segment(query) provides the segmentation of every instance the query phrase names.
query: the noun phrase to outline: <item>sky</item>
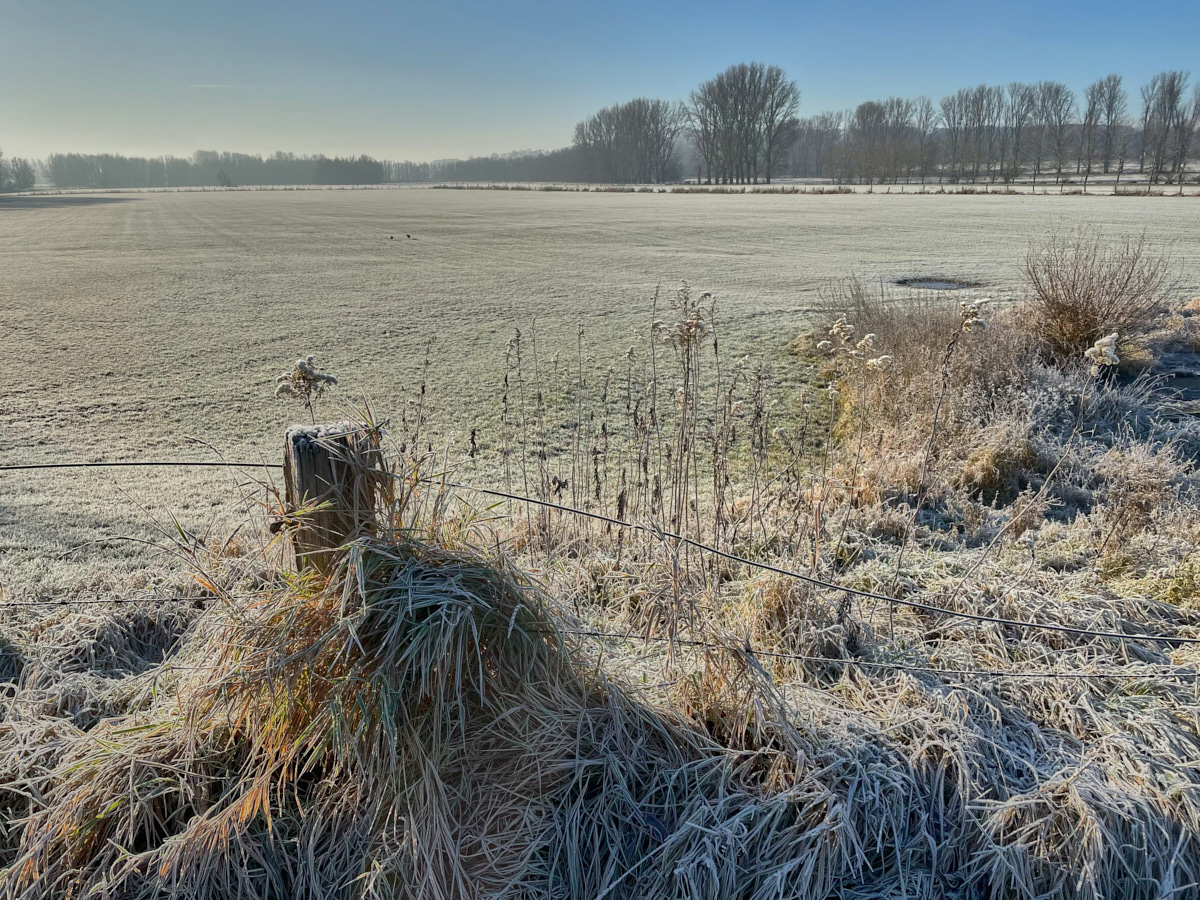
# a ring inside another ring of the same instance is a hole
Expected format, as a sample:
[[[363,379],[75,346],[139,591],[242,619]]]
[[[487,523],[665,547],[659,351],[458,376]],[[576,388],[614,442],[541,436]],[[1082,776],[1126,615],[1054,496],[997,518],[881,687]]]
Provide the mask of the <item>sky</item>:
[[[738,61],[781,65],[801,88],[801,116],[893,95],[942,97],[962,86],[1048,79],[1062,81],[1077,91],[1110,71],[1123,75],[1135,106],[1138,88],[1164,69],[1200,70],[1200,5],[1194,0],[1165,0],[1152,4],[1011,0],[1007,3],[771,0],[660,2],[652,0],[441,0],[437,3],[324,0],[179,2],[168,0],[0,0],[0,149],[7,156],[42,158],[52,152],[111,152],[135,155],[189,155],[197,149],[371,155],[379,158],[424,160],[566,146],[576,121],[602,107],[638,96],[683,100],[696,85]]]

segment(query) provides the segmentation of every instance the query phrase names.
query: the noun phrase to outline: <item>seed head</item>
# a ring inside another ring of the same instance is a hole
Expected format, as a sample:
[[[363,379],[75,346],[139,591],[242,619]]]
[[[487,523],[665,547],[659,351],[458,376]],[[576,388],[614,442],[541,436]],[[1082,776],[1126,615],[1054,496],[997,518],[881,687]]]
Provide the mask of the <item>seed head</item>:
[[[1119,334],[1115,332],[1097,340],[1093,346],[1084,351],[1084,356],[1092,362],[1091,372],[1094,376],[1100,373],[1102,367],[1113,366],[1119,364],[1120,360],[1116,352],[1116,347]]]

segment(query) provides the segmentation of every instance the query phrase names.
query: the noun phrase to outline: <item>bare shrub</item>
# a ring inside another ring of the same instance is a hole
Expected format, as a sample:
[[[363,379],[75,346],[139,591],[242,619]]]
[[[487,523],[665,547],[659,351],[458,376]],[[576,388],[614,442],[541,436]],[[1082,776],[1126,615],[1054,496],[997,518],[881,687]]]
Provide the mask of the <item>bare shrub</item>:
[[[1103,336],[1116,332],[1122,342],[1134,341],[1152,331],[1165,315],[1168,299],[1178,283],[1169,258],[1151,252],[1144,236],[1115,244],[1105,241],[1100,230],[1080,229],[1067,236],[1052,235],[1045,245],[1031,247],[1025,259],[1024,276],[1030,292],[1025,326],[1046,343],[1052,354],[1059,360],[1074,360]]]
[[[1146,496],[1152,485],[1165,489],[1171,479],[1157,477],[1192,455],[1191,427],[1185,422],[1165,424],[1158,419],[1159,402],[1153,382],[1142,377],[1130,383],[1093,377],[1082,356],[1052,364],[1040,357],[1041,343],[1023,319],[1023,309],[987,312],[987,330],[964,327],[967,315],[978,316],[982,300],[957,304],[940,296],[919,295],[910,302],[896,298],[884,284],[877,288],[846,280],[823,292],[819,322],[835,322],[828,339],[813,346],[827,378],[836,382],[834,436],[841,444],[831,474],[852,487],[841,494],[856,505],[916,503],[931,526],[955,530],[968,542],[983,535],[979,524],[966,520],[979,503],[997,509],[1014,506],[1003,533],[1011,539],[1036,526],[1043,516],[1070,518],[1104,498],[1105,506],[1120,505],[1104,518],[1124,535],[1150,527],[1156,502]],[[869,333],[874,353],[887,354],[891,362],[886,373],[874,372],[839,335]],[[1174,451],[1136,450],[1141,442],[1172,443]],[[1114,454],[1134,454],[1139,465],[1112,463]]]

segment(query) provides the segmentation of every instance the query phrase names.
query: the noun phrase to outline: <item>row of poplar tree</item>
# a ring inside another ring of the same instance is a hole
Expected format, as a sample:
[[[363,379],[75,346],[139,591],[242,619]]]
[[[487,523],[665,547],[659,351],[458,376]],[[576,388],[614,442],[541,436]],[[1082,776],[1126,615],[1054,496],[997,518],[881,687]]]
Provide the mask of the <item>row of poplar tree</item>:
[[[1155,76],[1140,91],[1140,105],[1133,109],[1121,75],[1111,74],[1088,85],[1081,99],[1063,83],[1049,81],[963,88],[935,103],[927,97],[867,101],[849,112],[828,112],[798,120],[786,167],[788,175],[870,183],[925,180],[1011,182],[1019,178],[1086,181],[1098,174],[1115,174],[1118,180],[1133,169],[1153,182],[1180,181],[1197,153],[1200,116],[1200,87],[1189,90],[1189,73],[1168,70]]]

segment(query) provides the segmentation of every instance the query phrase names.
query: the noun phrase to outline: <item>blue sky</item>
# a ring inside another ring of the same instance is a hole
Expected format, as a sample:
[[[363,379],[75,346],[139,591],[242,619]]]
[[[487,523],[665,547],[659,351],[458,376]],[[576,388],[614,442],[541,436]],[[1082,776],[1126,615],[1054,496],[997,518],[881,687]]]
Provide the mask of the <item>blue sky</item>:
[[[802,116],[891,95],[939,97],[964,85],[1054,78],[1079,91],[1090,81],[1113,71],[1124,75],[1133,101],[1141,84],[1163,69],[1200,70],[1200,5],[1194,0],[1170,0],[1144,5],[1111,2],[933,2],[900,4],[877,0],[838,2],[578,2],[445,0],[436,4],[353,0],[177,3],[172,0],[0,0],[0,148],[8,155],[40,156],[69,150],[184,155],[196,149],[356,153],[396,159],[426,159],[566,145],[576,120],[604,105],[639,95],[682,100],[697,83],[735,62],[757,60],[782,66],[802,88]]]

